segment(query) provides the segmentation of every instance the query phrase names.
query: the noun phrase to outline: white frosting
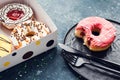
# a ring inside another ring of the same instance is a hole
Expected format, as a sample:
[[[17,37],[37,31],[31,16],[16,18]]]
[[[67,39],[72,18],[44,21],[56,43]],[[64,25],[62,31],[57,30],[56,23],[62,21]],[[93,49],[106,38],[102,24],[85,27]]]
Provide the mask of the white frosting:
[[[5,23],[9,25],[10,24],[14,24],[22,22],[27,20],[32,17],[33,13],[32,9],[29,7],[23,4],[17,3],[11,3],[13,4],[8,4],[6,5],[2,8],[1,8],[0,12],[1,10],[1,17],[3,21],[4,19],[4,23]],[[15,9],[20,9],[24,12],[24,16],[20,19],[18,20],[14,20],[10,19],[6,16],[7,14],[10,10],[14,10]]]
[[[13,36],[12,35],[11,39],[13,43],[14,46],[19,45],[17,39]]]
[[[18,45],[19,46],[18,42],[21,42],[22,43],[22,47],[23,47],[32,42],[33,41],[37,40],[49,34],[50,32],[50,30],[44,30],[46,29],[50,29],[46,27],[46,25],[40,22],[36,21],[29,20],[22,23],[23,24],[18,24],[18,26],[14,28],[14,29],[11,34],[13,36],[11,37],[14,45]]]

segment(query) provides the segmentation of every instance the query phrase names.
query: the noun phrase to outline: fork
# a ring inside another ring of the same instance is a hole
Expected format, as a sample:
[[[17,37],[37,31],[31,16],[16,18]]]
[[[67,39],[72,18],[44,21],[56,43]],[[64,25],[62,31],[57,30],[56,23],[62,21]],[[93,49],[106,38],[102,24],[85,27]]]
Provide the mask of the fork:
[[[67,54],[67,52],[63,52],[62,55],[63,57],[67,62],[68,63],[77,68],[79,68],[86,64],[89,65],[90,65],[103,70],[116,74],[115,77],[120,78],[120,72],[107,67],[102,66],[98,64],[96,64],[90,61],[86,60],[83,59],[83,58],[76,56],[75,56],[71,54]]]

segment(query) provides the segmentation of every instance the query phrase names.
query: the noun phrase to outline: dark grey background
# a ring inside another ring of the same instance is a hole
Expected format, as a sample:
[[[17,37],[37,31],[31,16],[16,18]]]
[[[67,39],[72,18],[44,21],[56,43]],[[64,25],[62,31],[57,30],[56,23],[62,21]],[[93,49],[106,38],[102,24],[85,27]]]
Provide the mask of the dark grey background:
[[[120,1],[118,0],[37,0],[38,2],[43,8],[51,18],[57,27],[58,29],[58,42],[63,42],[63,37],[64,39],[65,34],[71,27],[82,19],[89,16],[98,16],[115,20],[120,22]],[[78,79],[82,80],[71,71],[65,63],[63,59],[60,54],[61,49],[58,46],[53,49],[48,51],[43,54],[33,58],[29,60],[11,68],[0,73],[0,80],[80,80]]]

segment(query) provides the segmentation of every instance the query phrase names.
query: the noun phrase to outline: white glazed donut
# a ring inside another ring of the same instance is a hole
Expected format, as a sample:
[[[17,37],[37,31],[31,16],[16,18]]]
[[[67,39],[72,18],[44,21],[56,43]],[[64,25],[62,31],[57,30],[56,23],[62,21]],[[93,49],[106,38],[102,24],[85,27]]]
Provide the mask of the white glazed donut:
[[[31,8],[23,4],[17,3],[10,3],[12,4],[8,4],[4,6],[4,7],[0,9],[1,13],[0,11],[1,14],[0,14],[2,21],[3,26],[4,26],[9,29],[13,29],[17,24],[27,20],[30,19],[34,18],[33,17],[33,12]]]
[[[44,23],[36,21],[29,20],[27,21],[26,21],[22,23],[17,25],[17,27],[15,27],[11,33],[11,39],[13,43],[14,48],[17,49],[25,46],[29,44],[33,41],[37,40],[49,34],[50,33],[52,32],[50,30]]]

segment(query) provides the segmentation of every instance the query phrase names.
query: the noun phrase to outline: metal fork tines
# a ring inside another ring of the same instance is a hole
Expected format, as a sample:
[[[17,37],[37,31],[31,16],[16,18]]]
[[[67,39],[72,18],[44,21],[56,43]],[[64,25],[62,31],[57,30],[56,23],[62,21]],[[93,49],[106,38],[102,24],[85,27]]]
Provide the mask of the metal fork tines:
[[[63,52],[62,55],[63,57],[67,62],[68,63],[77,68],[79,68],[86,64],[89,65],[93,66],[100,69],[110,72],[114,74],[118,77],[120,78],[120,72],[116,70],[103,66],[100,65],[87,60],[84,60],[83,58],[75,56],[71,54],[68,54]]]

